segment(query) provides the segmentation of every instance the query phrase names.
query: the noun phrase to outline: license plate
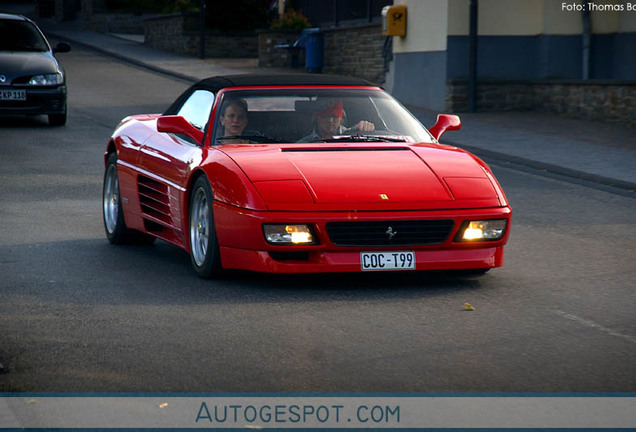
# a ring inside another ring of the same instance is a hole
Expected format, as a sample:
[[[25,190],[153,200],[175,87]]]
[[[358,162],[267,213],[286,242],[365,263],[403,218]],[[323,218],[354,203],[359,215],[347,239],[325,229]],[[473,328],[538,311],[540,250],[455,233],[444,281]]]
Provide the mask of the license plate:
[[[18,101],[22,101],[26,100],[26,91],[24,90],[0,90],[0,100],[11,101],[13,100]]]
[[[416,262],[415,259],[415,253],[412,251],[392,251],[388,252],[360,252],[361,266],[361,271],[405,270],[414,270]]]

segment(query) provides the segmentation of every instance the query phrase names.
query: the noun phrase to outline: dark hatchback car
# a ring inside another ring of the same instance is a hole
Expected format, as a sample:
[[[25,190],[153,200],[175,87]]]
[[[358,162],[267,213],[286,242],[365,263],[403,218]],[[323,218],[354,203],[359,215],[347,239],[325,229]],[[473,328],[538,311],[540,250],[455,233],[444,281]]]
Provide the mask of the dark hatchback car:
[[[67,89],[64,71],[53,53],[71,51],[68,43],[60,43],[53,49],[35,23],[24,16],[0,13],[0,116],[9,115],[48,115],[49,125],[60,126],[66,124],[67,112]]]

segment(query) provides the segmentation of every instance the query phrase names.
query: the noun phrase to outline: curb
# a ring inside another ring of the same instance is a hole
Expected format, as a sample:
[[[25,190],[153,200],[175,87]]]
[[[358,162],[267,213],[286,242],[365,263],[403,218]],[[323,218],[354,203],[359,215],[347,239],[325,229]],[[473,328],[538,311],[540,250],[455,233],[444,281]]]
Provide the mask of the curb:
[[[456,143],[448,140],[446,143],[468,151],[482,158],[488,159],[492,163],[503,167],[520,168],[524,171],[532,173],[556,178],[595,188],[629,197],[636,198],[636,183],[620,180],[576,170],[556,165],[540,162],[533,160],[507,154]]]
[[[189,82],[194,83],[199,81],[198,78],[172,71],[173,70],[166,69],[128,57],[106,49],[84,42],[73,39],[55,32],[46,30],[46,34],[52,38],[74,44],[82,47],[116,59],[151,71]]]

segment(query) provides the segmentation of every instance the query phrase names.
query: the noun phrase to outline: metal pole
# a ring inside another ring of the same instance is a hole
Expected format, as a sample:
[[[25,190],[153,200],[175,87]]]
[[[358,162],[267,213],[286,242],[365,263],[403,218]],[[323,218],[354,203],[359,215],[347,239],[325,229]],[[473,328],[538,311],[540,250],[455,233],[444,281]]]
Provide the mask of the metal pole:
[[[199,39],[200,37],[199,46],[199,58],[204,60],[205,56],[205,48],[206,40],[205,36],[206,14],[206,0],[199,0]]]
[[[584,1],[583,6],[582,16],[583,20],[583,26],[582,43],[583,47],[582,56],[582,78],[586,80],[590,79],[591,51],[591,19],[590,12],[588,8],[586,3]]]
[[[477,67],[477,54],[478,20],[478,0],[470,0],[470,14],[469,37],[469,72],[468,95],[468,108],[469,112],[476,112],[477,86],[477,78],[478,74]]]
[[[336,27],[340,26],[339,25],[338,8],[338,2],[337,0],[333,0],[332,5],[333,9],[334,25]]]

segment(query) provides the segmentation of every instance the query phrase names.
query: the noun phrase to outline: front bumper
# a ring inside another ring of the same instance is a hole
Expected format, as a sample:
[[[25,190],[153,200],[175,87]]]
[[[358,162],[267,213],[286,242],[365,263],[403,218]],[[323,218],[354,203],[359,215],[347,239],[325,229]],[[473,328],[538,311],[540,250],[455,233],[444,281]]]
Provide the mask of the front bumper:
[[[361,272],[360,252],[373,251],[414,251],[416,260],[416,270],[443,270],[486,269],[503,265],[503,249],[509,238],[511,211],[509,207],[466,210],[389,212],[318,212],[314,213],[276,212],[256,212],[240,209],[215,202],[214,208],[215,222],[220,247],[222,267],[229,269],[238,269],[262,272],[286,273],[351,272]],[[333,221],[394,221],[452,219],[453,227],[445,241],[437,244],[410,246],[338,246],[333,244],[327,234],[326,223]],[[266,223],[298,223],[311,224],[320,243],[308,246],[276,246],[268,244],[264,238],[261,226]],[[500,240],[471,243],[453,241],[462,223],[469,219],[508,219],[506,232]]]
[[[66,112],[67,106],[67,87],[65,85],[54,88],[40,88],[8,87],[1,87],[2,90],[26,90],[26,100],[22,101],[12,101],[0,100],[0,115],[25,115],[62,114]]]
[[[308,252],[305,259],[275,259],[270,252],[249,250],[221,247],[221,261],[224,268],[274,273],[315,273],[338,272],[361,272],[360,251],[351,252],[323,251]],[[437,270],[451,270],[484,269],[503,266],[503,246],[460,250],[415,250],[416,271]]]

